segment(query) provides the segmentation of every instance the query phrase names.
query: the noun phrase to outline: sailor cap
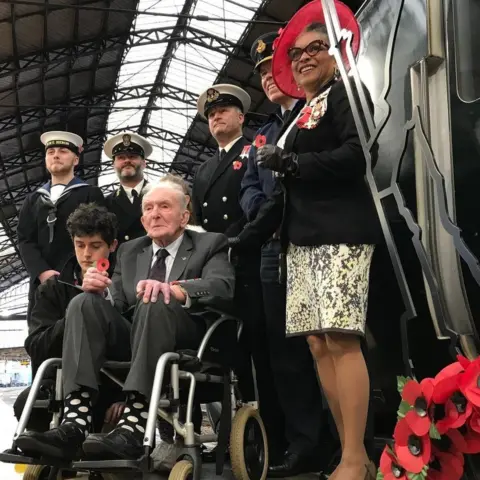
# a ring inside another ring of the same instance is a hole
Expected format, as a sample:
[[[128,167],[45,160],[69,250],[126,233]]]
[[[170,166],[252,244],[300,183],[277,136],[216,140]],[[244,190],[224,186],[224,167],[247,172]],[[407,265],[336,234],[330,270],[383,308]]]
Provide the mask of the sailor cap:
[[[40,138],[41,142],[45,145],[45,150],[56,147],[62,147],[67,148],[77,155],[81,153],[83,149],[83,140],[80,136],[70,132],[62,131],[50,131],[42,134]]]

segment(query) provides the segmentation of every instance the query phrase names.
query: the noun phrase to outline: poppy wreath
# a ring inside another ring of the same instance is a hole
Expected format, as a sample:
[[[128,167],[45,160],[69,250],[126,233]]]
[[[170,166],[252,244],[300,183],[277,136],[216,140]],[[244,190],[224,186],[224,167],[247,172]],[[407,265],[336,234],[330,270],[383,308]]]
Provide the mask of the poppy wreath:
[[[457,361],[444,368],[433,378],[427,378],[421,381],[406,377],[397,377],[397,387],[402,399],[397,413],[398,419],[391,442],[386,446],[381,456],[379,469],[377,473],[377,480],[460,480],[464,472],[465,455],[480,453],[480,357],[473,361],[459,355]]]

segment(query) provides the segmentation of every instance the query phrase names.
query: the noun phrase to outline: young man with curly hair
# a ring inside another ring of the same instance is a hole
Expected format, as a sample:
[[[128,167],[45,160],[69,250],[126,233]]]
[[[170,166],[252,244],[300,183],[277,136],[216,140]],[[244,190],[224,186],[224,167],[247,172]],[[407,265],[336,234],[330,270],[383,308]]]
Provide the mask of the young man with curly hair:
[[[115,250],[117,246],[117,221],[116,216],[105,208],[93,203],[80,205],[68,218],[66,226],[74,244],[75,254],[66,263],[59,276],[52,276],[44,283],[40,285],[35,293],[35,303],[30,317],[28,321],[29,334],[25,342],[25,348],[31,359],[33,376],[42,362],[50,358],[61,358],[65,323],[65,316],[67,308],[71,300],[83,291],[82,286],[83,276],[87,269],[103,258],[108,258]],[[29,427],[38,430],[47,429],[51,416],[48,412],[40,411],[34,411]],[[29,389],[21,393],[14,407],[17,418],[23,409]],[[115,409],[107,415],[106,421],[115,420],[109,417],[119,409]],[[51,381],[51,374],[46,381],[47,386]]]

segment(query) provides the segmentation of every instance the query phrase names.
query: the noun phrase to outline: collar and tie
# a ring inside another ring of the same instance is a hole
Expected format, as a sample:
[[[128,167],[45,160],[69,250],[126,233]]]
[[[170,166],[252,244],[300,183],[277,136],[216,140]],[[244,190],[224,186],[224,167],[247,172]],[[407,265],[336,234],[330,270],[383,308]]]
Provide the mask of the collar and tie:
[[[140,203],[140,196],[137,190],[133,189],[132,189],[131,193],[133,200],[132,204],[136,204]]]
[[[159,249],[156,253],[156,260],[152,268],[151,267],[149,278],[153,280],[156,280],[161,282],[165,282],[166,278],[166,259],[169,255],[169,252],[165,249]]]
[[[224,158],[226,154],[227,153],[225,149],[220,149],[219,158],[221,162]]]
[[[282,116],[282,120],[284,125],[287,124],[288,121],[291,113],[291,110],[285,110],[285,111]]]

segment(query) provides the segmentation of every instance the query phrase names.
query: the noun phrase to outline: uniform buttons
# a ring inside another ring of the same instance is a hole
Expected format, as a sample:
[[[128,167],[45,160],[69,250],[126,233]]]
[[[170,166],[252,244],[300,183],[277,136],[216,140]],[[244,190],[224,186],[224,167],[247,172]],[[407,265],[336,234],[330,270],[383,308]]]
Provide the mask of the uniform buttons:
[[[204,219],[203,222],[205,224],[209,223],[208,222],[208,219]]]
[[[228,215],[226,214],[223,216],[224,220],[228,220]]]
[[[203,207],[207,207],[208,205],[207,201],[206,203],[205,201],[203,204]]]
[[[127,235],[126,234],[124,238],[127,242],[129,240],[129,236]]]
[[[226,202],[227,201],[227,197],[224,196],[222,199],[223,202]]]

